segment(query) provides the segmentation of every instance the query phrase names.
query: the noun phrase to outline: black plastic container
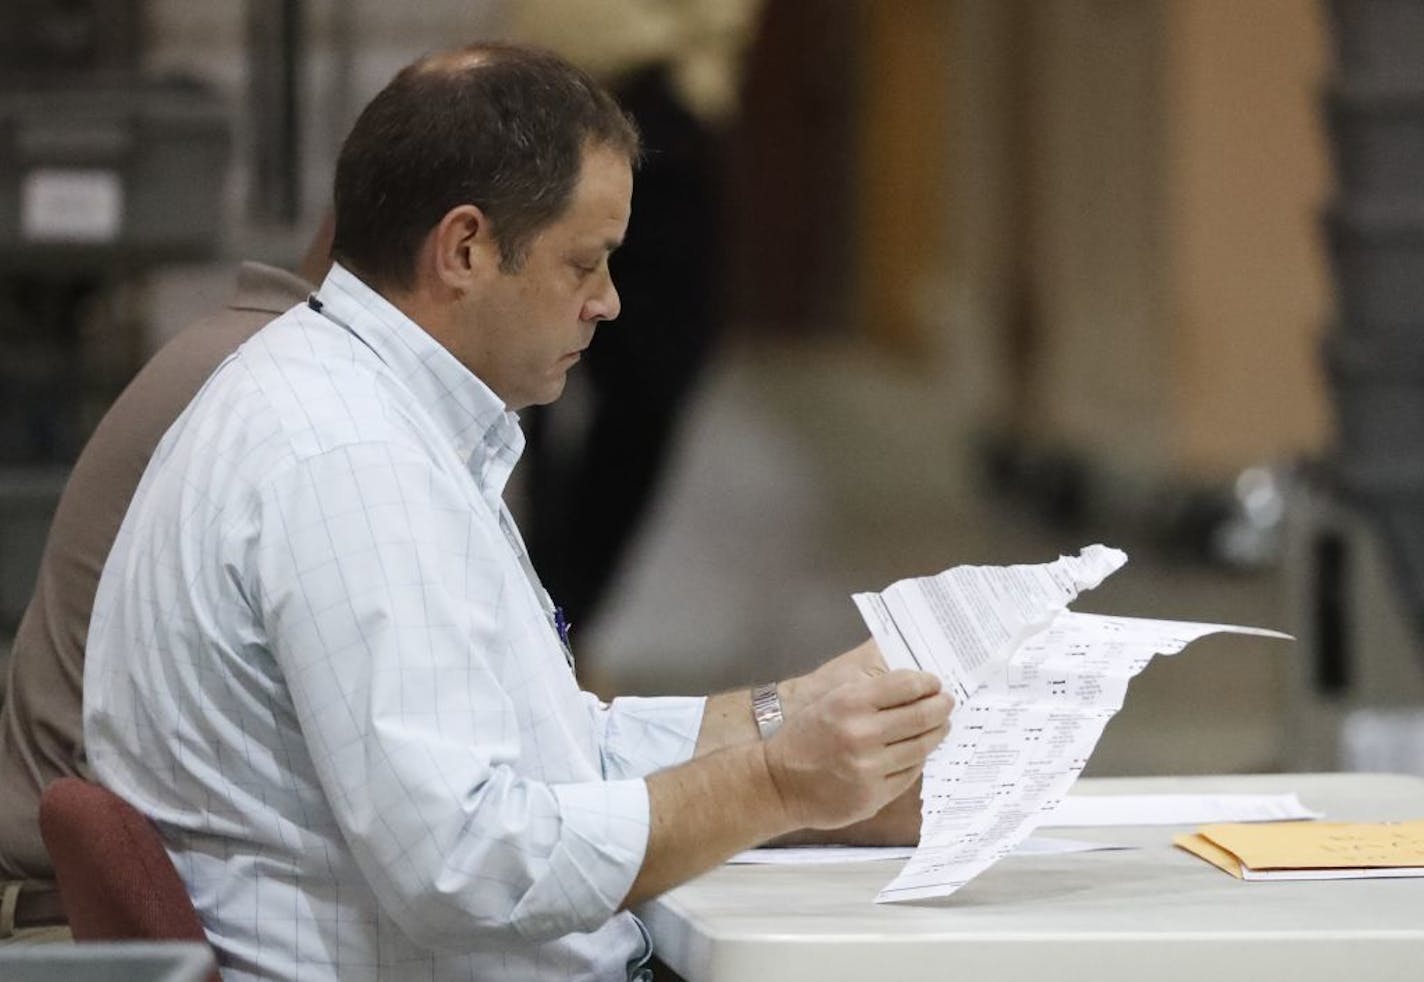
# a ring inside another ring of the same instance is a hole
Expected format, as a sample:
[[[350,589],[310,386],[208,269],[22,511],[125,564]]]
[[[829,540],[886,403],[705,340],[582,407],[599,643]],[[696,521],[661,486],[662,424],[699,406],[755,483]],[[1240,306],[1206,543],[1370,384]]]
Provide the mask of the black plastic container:
[[[1419,326],[1424,325],[1424,200],[1402,200],[1337,207],[1327,214],[1325,223],[1335,275],[1340,315],[1345,331],[1372,341],[1399,346],[1424,342]]]
[[[1424,200],[1424,87],[1408,90],[1344,83],[1332,87],[1325,96],[1326,117],[1339,185],[1346,196],[1363,200]]]
[[[1409,348],[1369,343],[1336,331],[1323,345],[1323,354],[1336,409],[1338,471],[1343,483],[1351,492],[1369,495],[1401,496],[1413,493],[1424,511],[1424,335],[1418,345]]]
[[[216,254],[221,231],[223,187],[231,143],[228,109],[215,93],[194,83],[153,83],[134,86],[74,86],[0,92],[0,269],[51,273],[69,268],[110,270],[117,265],[203,258]]]
[[[1424,4],[1417,0],[1329,0],[1328,5],[1340,68],[1347,77],[1356,82],[1412,83],[1424,88]]]
[[[1375,527],[1393,575],[1403,609],[1415,628],[1416,637],[1424,638],[1424,486],[1392,492],[1353,493],[1348,496]]]

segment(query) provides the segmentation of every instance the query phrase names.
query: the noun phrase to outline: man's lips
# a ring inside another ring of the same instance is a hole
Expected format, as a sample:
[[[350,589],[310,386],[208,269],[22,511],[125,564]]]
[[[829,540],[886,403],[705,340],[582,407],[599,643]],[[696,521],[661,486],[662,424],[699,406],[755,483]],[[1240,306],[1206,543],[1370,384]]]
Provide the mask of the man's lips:
[[[560,360],[574,363],[580,360],[582,355],[592,343],[594,334],[593,330],[588,330],[584,343],[578,348],[566,353]]]
[[[565,354],[562,360],[571,360],[576,361],[580,360],[581,356],[592,342],[591,335],[582,346]]]

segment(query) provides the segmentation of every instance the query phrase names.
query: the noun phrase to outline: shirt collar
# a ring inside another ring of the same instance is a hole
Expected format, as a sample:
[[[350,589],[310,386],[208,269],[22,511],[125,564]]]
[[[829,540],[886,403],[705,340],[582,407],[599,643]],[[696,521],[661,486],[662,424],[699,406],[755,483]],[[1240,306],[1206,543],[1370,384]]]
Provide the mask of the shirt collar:
[[[492,504],[496,505],[525,444],[516,414],[482,381],[414,321],[342,265],[334,264],[317,294],[324,313],[366,345],[409,390],[441,428]]]

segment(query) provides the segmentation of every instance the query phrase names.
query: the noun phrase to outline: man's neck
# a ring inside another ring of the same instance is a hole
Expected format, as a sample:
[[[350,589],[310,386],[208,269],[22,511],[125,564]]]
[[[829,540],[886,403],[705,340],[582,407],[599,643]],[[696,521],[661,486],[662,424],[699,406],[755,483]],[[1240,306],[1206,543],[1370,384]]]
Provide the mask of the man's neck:
[[[346,269],[359,279],[371,290],[379,295],[453,354],[454,318],[451,304],[443,301],[419,284],[409,289],[382,283],[349,266]]]

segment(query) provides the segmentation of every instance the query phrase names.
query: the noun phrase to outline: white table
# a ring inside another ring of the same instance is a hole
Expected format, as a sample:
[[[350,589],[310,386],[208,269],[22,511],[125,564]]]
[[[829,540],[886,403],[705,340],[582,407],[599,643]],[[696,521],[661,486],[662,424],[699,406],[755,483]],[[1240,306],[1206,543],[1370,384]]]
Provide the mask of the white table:
[[[878,906],[870,901],[899,867],[891,861],[832,866],[724,866],[646,905],[641,911],[663,962],[692,982],[802,982],[935,980],[1065,982],[1257,980],[1424,980],[1424,878],[1245,883],[1170,845],[1180,826],[1060,830],[1062,836],[1137,845],[1137,850],[1005,859],[947,899]],[[1334,820],[1424,819],[1424,779],[1391,775],[1332,774],[1170,778],[1083,779],[1073,794],[1200,792],[1298,792],[1304,802]]]

